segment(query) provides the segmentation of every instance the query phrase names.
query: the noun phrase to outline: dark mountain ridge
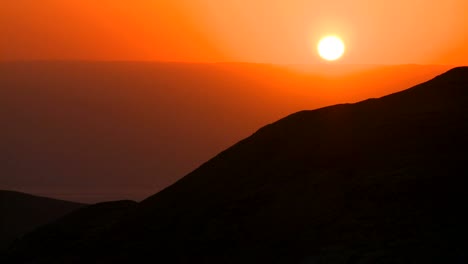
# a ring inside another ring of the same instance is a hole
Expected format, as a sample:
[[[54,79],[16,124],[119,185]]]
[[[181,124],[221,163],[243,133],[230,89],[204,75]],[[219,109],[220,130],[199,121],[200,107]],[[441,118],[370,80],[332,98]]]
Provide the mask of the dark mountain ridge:
[[[15,240],[38,227],[53,221],[85,205],[84,204],[47,198],[13,191],[0,190],[0,253],[4,250]]]
[[[32,260],[39,263],[50,261],[124,263],[147,259],[165,263],[466,263],[468,248],[466,177],[468,173],[466,150],[468,146],[468,67],[460,67],[410,89],[381,98],[296,113],[267,126],[218,155],[173,185],[145,200],[115,223],[90,237],[88,232],[83,232],[81,237],[63,244],[64,229],[58,230],[57,224],[48,226],[50,232],[33,233],[17,243],[9,258],[19,262]]]
[[[341,65],[315,66],[307,72],[295,71],[283,66],[245,63],[207,64],[141,62],[109,62],[37,61],[33,62],[0,62],[0,120],[4,127],[0,132],[0,189],[16,189],[31,193],[40,193],[46,196],[89,203],[124,199],[141,200],[173,183],[219,152],[250,134],[263,125],[299,110],[379,96],[404,89],[448,70],[450,66],[422,65],[395,65],[391,66],[363,65]]]

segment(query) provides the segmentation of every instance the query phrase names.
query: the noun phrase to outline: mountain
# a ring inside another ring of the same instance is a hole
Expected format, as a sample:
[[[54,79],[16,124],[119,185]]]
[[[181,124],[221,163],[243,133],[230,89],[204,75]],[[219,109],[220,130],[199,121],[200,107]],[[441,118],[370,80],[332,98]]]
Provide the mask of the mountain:
[[[40,226],[55,220],[85,205],[83,204],[53,199],[12,191],[0,190],[0,253],[6,249],[14,240],[19,238],[29,232]]]
[[[68,235],[75,230],[76,226],[57,223],[47,226],[47,231],[34,232],[17,242],[8,256],[9,261],[21,263],[131,263],[149,261],[160,263],[312,263],[344,264],[385,263],[466,263],[468,259],[468,201],[467,190],[468,158],[466,151],[468,143],[468,66],[451,70],[427,82],[401,92],[352,104],[342,104],[309,111],[298,112],[262,128],[252,135],[219,154],[171,186],[143,201],[119,217],[117,221],[79,230],[70,240]]]
[[[19,189],[31,193],[41,193],[48,197],[92,203],[123,199],[140,200],[170,185],[222,150],[251,134],[262,125],[272,122],[289,113],[347,101],[356,101],[398,91],[427,80],[449,69],[445,66],[398,65],[394,66],[358,65],[309,66],[294,70],[279,66],[259,64],[213,64],[118,62],[38,62],[0,62],[0,120],[5,126],[0,132],[0,189]],[[60,190],[60,194],[50,191],[50,186]]]

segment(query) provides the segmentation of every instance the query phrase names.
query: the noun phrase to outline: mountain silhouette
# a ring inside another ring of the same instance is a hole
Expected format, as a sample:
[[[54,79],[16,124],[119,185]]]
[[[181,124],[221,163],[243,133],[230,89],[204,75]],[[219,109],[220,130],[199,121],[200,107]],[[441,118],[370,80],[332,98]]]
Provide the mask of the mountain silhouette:
[[[55,220],[85,205],[83,204],[59,200],[36,196],[19,192],[0,190],[0,253],[6,249],[15,239],[19,239],[22,236],[38,227]]]
[[[173,183],[224,149],[251,134],[260,127],[293,112],[342,102],[359,101],[366,98],[380,96],[405,89],[448,70],[450,66],[418,65],[399,65],[389,66],[351,65],[315,66],[297,72],[280,66],[246,63],[227,63],[213,64],[129,62],[0,62],[0,121],[5,124],[5,129],[0,130],[0,189],[19,189],[29,193],[39,192],[56,198],[91,203],[124,199],[141,200]],[[48,194],[51,189],[61,191]]]
[[[158,263],[370,263],[466,263],[468,259],[468,201],[467,190],[468,160],[468,66],[451,70],[427,82],[401,92],[352,104],[342,104],[309,111],[298,112],[262,128],[252,135],[219,154],[171,186],[122,212],[115,220],[93,222],[92,212],[85,208],[71,218],[78,219],[83,216],[92,223],[85,228],[66,223],[77,221],[64,218],[32,233],[15,243],[8,255],[8,261],[22,263],[133,263],[147,260]]]

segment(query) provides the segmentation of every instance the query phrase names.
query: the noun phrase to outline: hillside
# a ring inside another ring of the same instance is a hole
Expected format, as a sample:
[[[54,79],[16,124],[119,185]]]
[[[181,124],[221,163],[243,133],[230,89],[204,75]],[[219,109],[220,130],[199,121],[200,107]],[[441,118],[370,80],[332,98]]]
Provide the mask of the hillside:
[[[40,226],[55,220],[85,205],[83,204],[59,200],[36,196],[19,192],[0,190],[0,252],[6,249],[14,240],[19,238],[29,232]]]
[[[381,263],[467,263],[468,233],[467,222],[468,198],[466,191],[468,132],[468,67],[454,69],[427,82],[398,93],[353,104],[342,104],[309,111],[298,112],[265,127],[216,156],[173,185],[141,202],[135,209],[105,228],[86,230],[71,241],[66,240],[67,229],[74,226],[51,225],[48,232],[35,232],[16,244],[15,249],[9,254],[11,260],[39,263],[53,261],[72,263],[92,262],[127,263],[149,259],[162,263]]]
[[[448,66],[424,66],[412,65],[378,66],[349,65],[311,68],[294,71],[278,66],[258,64],[210,64],[123,62],[13,62],[0,64],[0,121],[6,125],[0,132],[0,160],[4,161],[0,167],[0,189],[19,189],[33,193],[38,192],[48,197],[92,203],[122,199],[141,200],[173,183],[219,152],[252,133],[257,129],[286,115],[304,109],[311,109],[340,102],[356,101],[401,90],[428,79],[447,70]],[[50,186],[60,190],[60,194],[50,192]]]

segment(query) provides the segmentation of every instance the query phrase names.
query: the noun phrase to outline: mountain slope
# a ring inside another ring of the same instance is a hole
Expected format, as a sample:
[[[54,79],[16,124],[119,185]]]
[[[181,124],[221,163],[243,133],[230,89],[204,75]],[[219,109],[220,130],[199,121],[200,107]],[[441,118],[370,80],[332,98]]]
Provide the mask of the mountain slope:
[[[303,73],[286,69],[280,66],[256,64],[197,64],[175,63],[123,62],[38,62],[0,62],[0,120],[5,126],[0,132],[0,189],[19,189],[32,192],[40,192],[49,197],[93,203],[121,199],[141,200],[173,183],[222,150],[249,135],[262,125],[278,119],[286,114],[339,102],[356,101],[401,90],[446,71],[450,66],[397,65],[393,66],[334,65],[329,67],[321,66]],[[51,185],[62,194],[48,193]]]
[[[8,245],[25,234],[40,226],[57,219],[66,214],[78,209],[85,205],[78,203],[65,201],[35,196],[23,193],[11,191],[0,190],[0,252],[4,250]]]
[[[221,153],[170,187],[140,203],[135,211],[105,230],[90,237],[85,231],[80,239],[82,247],[68,248],[64,251],[51,251],[47,245],[50,241],[36,233],[18,243],[12,259],[34,249],[38,253],[25,260],[39,261],[54,259],[81,262],[86,261],[97,262],[128,263],[149,258],[162,263],[431,263],[466,263],[468,248],[466,177],[468,173],[466,150],[468,146],[468,67],[454,69],[430,81],[399,93],[354,104],[337,105],[316,110],[296,113],[261,129],[253,135]]]

